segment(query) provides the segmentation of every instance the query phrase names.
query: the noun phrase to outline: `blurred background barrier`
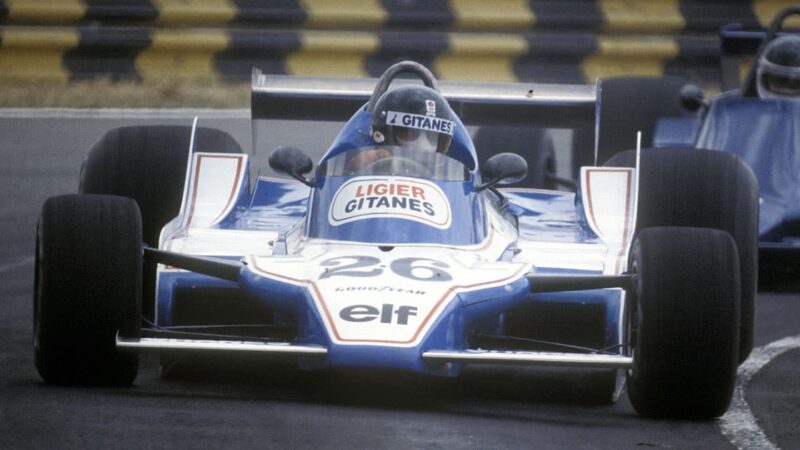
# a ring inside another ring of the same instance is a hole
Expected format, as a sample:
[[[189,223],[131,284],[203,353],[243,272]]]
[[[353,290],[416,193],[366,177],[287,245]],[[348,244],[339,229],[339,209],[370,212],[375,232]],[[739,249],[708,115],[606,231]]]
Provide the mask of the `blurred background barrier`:
[[[718,0],[371,0],[0,0],[0,82],[36,80],[54,82],[91,79],[136,80],[174,79],[179,80],[248,81],[254,66],[268,73],[329,76],[376,76],[392,63],[405,59],[420,61],[444,79],[583,83],[614,75],[680,75],[713,90],[720,82],[718,28],[733,21],[748,26],[767,26],[776,12],[794,2],[777,0],[730,1]]]

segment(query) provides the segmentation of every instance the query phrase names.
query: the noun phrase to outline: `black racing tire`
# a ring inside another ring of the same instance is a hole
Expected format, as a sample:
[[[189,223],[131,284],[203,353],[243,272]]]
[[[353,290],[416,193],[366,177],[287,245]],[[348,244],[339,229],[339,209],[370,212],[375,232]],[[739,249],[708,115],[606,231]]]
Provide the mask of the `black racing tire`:
[[[130,386],[138,372],[138,355],[130,352],[121,352],[116,349],[116,336],[139,337],[140,331],[142,276],[142,247],[140,214],[136,203],[130,199],[114,196],[72,194],[49,198],[44,204],[37,225],[34,292],[34,356],[36,368],[45,382],[59,384]]]
[[[114,195],[132,198],[139,205],[142,219],[142,234],[144,242],[151,247],[158,247],[161,228],[179,213],[184,188],[192,128],[188,126],[134,126],[112,129],[92,146],[81,169],[79,193]],[[210,128],[198,127],[194,147],[197,152],[242,153],[239,144],[226,132]],[[152,319],[154,313],[156,263],[146,262],[144,268],[144,315]]]
[[[164,225],[178,214],[183,192],[191,135],[191,126],[134,126],[112,129],[91,147],[81,172],[79,193],[117,195],[132,198],[137,202],[141,211],[144,243],[157,248],[160,232]],[[198,127],[195,143],[195,152],[242,153],[239,144],[226,132],[210,128]]]
[[[636,148],[636,133],[642,131],[642,147],[652,147],[658,118],[680,116],[687,114],[681,103],[680,89],[688,84],[688,80],[673,76],[651,77],[632,76],[634,77],[616,77],[602,80],[599,95],[599,134],[597,138],[597,165],[601,165],[618,152]],[[595,128],[576,129],[573,136],[573,163],[576,179],[580,167],[595,164],[594,158]]]
[[[642,149],[637,224],[638,230],[656,226],[683,226],[719,229],[728,232],[736,243],[740,265],[741,295],[741,339],[739,353],[739,363],[747,359],[753,347],[754,325],[754,308],[758,282],[758,229],[759,199],[758,182],[752,170],[735,155],[723,152],[697,149],[678,148],[674,149]],[[615,155],[606,166],[635,167],[636,151],[626,151]]]
[[[740,305],[738,256],[735,243],[727,232],[705,228],[673,227],[656,227],[641,230],[633,246],[632,266],[637,276],[637,301],[632,321],[634,363],[628,378],[629,398],[635,410],[645,416],[684,419],[710,419],[723,415],[731,403],[738,363]]]
[[[507,152],[517,153],[525,159],[528,164],[528,173],[526,178],[517,183],[509,185],[503,185],[503,187],[518,187],[552,189],[557,187],[553,176],[556,172],[556,158],[552,138],[547,130],[538,127],[510,126],[484,126],[479,128],[473,140],[480,163],[497,154]]]

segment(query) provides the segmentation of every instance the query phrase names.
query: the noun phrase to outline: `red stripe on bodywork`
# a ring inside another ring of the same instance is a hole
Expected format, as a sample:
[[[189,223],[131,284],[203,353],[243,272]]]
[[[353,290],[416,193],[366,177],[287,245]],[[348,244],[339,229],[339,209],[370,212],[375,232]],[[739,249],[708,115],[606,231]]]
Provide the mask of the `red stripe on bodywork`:
[[[624,254],[624,248],[630,232],[630,208],[632,191],[631,187],[632,181],[632,171],[628,169],[587,169],[585,172],[585,182],[587,189],[587,198],[589,213],[596,226],[597,222],[592,203],[591,187],[590,172],[625,172],[627,175],[625,214],[626,219],[623,234],[623,249],[617,256],[614,272],[613,274],[619,274],[620,270],[621,260]]]
[[[203,158],[234,159],[238,160],[235,179],[230,191],[227,203],[218,217],[214,219],[213,223],[220,219],[222,214],[227,210],[234,197],[236,191],[238,187],[241,174],[241,167],[243,163],[244,157],[240,155],[216,155],[212,156],[208,155],[198,155],[194,173],[194,179],[192,187],[192,196],[190,200],[189,211],[186,228],[190,228],[194,215],[195,208],[202,162]]]

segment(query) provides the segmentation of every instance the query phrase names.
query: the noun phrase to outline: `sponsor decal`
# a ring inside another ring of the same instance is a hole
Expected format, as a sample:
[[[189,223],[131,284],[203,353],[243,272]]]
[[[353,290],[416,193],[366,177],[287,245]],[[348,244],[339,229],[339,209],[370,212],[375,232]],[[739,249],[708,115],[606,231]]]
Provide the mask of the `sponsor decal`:
[[[371,322],[377,320],[381,323],[386,324],[408,325],[409,317],[417,316],[418,309],[416,306],[402,305],[397,306],[385,303],[381,305],[380,309],[374,306],[368,305],[353,305],[345,307],[340,311],[339,316],[342,319],[349,322]]]
[[[392,111],[387,111],[386,125],[398,126],[436,132],[453,136],[455,127],[453,122],[449,120],[428,116]]]
[[[474,266],[448,253],[430,257],[387,254],[375,250],[365,254],[327,254],[331,249],[320,247],[320,252],[313,251],[313,258],[309,259],[309,255],[287,259],[283,257],[247,257],[248,267],[258,275],[303,287],[308,291],[333,343],[340,345],[373,345],[407,347],[418,345],[448,307],[448,303],[459,301],[458,293],[510,284],[530,270],[530,263],[484,262]],[[310,278],[296,278],[301,273]]]
[[[408,289],[398,287],[386,286],[349,286],[345,287],[336,287],[333,292],[355,292],[384,293],[393,293],[413,295],[421,296],[426,295],[426,291],[422,290]]]
[[[450,205],[443,191],[435,184],[424,180],[395,177],[357,177],[342,185],[336,193],[329,211],[329,222],[333,227],[353,221],[380,217],[412,220],[441,229],[449,229],[451,222],[451,212]]]
[[[431,100],[426,100],[426,115],[435,117],[436,115],[436,106],[435,101]]]

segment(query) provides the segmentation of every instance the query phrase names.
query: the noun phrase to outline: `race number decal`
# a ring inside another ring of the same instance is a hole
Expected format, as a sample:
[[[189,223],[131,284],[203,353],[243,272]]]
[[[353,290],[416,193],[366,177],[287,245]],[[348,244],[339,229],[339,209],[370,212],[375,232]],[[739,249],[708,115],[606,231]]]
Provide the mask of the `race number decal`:
[[[441,229],[449,229],[451,222],[451,208],[444,193],[437,185],[424,180],[395,177],[357,177],[342,185],[334,196],[328,217],[330,225],[335,226],[358,220],[383,217],[388,218],[408,219]]]
[[[336,276],[345,277],[355,277],[360,278],[381,276],[384,272],[384,265],[380,259],[368,256],[340,256],[321,261],[320,266],[325,268],[324,272],[320,274],[319,280]],[[451,281],[452,277],[445,269],[450,267],[443,262],[428,258],[417,258],[409,257],[392,260],[389,266],[390,271],[396,275],[414,281],[431,281],[440,282]]]

